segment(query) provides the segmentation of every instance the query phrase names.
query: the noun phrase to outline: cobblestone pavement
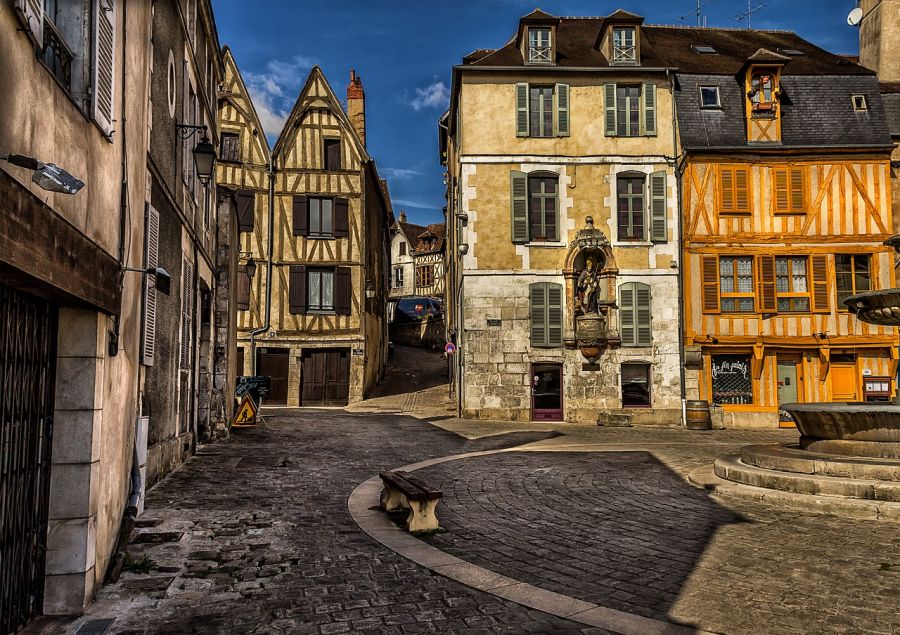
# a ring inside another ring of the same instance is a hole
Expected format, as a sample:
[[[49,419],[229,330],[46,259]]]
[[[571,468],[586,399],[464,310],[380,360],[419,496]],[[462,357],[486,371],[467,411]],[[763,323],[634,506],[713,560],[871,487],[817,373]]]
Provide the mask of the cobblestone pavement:
[[[69,627],[69,632],[88,619],[117,618],[109,633],[413,633],[443,631],[457,633],[597,633],[601,632],[505,601],[438,576],[379,545],[357,528],[347,510],[346,499],[355,486],[379,471],[428,457],[514,445],[547,436],[539,432],[470,441],[411,417],[383,415],[349,415],[340,411],[280,410],[268,417],[269,427],[239,432],[226,442],[207,447],[149,493],[137,543],[129,548],[138,565],[144,553],[160,568],[144,574],[130,572],[101,591],[85,619]]]

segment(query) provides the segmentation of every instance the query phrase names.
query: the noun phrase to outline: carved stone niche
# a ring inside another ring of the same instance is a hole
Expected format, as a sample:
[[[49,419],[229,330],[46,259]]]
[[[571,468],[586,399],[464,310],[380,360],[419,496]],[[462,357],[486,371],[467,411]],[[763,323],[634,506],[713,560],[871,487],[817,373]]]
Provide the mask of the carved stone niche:
[[[579,231],[569,247],[564,272],[568,305],[565,344],[572,348],[579,348],[583,356],[592,364],[597,362],[607,348],[620,344],[617,325],[616,278],[618,272],[608,238],[602,231],[594,227],[592,218],[588,215],[585,228]]]

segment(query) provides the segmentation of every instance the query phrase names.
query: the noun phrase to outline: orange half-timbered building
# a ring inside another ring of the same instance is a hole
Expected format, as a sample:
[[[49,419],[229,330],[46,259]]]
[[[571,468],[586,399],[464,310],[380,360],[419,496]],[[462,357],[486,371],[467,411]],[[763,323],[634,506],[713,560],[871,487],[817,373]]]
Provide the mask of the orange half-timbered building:
[[[726,427],[791,425],[778,405],[790,402],[887,400],[896,389],[898,330],[861,323],[842,303],[852,293],[894,286],[893,250],[882,244],[891,234],[890,140],[876,78],[871,72],[785,32],[684,29],[696,32],[695,45],[676,55],[679,71],[676,97],[682,157],[681,174],[682,193],[685,367],[686,397],[722,405]]]

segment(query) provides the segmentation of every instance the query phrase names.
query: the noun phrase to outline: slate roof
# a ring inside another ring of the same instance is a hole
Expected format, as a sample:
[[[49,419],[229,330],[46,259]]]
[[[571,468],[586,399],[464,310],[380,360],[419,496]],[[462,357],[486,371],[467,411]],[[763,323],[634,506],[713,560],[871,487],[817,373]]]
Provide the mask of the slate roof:
[[[900,136],[900,92],[893,92],[889,93],[882,93],[882,98],[884,103],[885,117],[887,125],[891,135],[895,137]]]
[[[872,76],[859,75],[846,77],[812,76],[783,76],[782,81],[782,140],[780,144],[760,143],[761,148],[784,147],[854,147],[890,145],[891,141],[885,126],[885,110],[876,79]],[[687,149],[705,149],[755,146],[746,142],[745,103],[742,86],[736,77],[724,75],[679,75],[675,96],[682,145]],[[719,86],[721,109],[700,109],[699,90],[700,86]],[[852,94],[865,94],[868,111],[854,111],[851,99]]]

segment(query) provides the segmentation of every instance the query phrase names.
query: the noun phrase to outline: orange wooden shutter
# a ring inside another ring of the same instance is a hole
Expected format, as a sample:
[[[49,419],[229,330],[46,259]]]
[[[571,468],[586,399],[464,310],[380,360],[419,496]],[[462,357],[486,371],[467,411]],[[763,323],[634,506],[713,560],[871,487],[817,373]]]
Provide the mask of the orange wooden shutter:
[[[773,168],[774,198],[774,212],[790,212],[790,198],[789,193],[788,170],[785,168]]]
[[[805,212],[805,198],[803,169],[799,167],[790,169],[790,208],[792,212]]]
[[[812,301],[812,311],[818,313],[830,313],[828,282],[828,275],[827,256],[823,255],[811,255]]]
[[[759,311],[763,313],[773,313],[777,312],[776,286],[775,256],[767,255],[762,255],[757,258],[758,274],[758,303]]]
[[[732,168],[719,167],[719,180],[721,204],[721,212],[731,212],[735,211],[734,200],[734,173]]]
[[[708,313],[720,313],[719,292],[718,259],[714,256],[701,256],[702,282],[702,294],[703,312]]]
[[[734,211],[739,212],[750,212],[749,193],[749,170],[746,168],[734,168]]]

